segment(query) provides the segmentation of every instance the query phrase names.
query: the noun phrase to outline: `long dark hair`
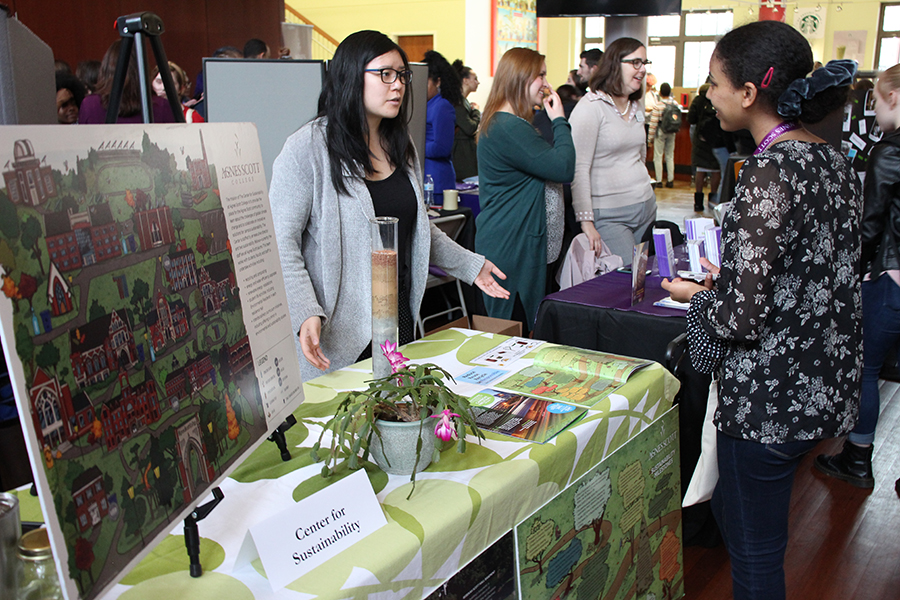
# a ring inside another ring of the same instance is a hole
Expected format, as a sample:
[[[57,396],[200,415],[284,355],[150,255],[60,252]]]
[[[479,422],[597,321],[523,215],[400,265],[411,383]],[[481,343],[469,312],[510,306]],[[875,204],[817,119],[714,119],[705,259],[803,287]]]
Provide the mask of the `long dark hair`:
[[[734,88],[742,88],[746,82],[756,85],[758,101],[773,113],[777,112],[779,98],[793,81],[804,77],[813,70],[814,62],[810,46],[806,39],[793,27],[777,21],[758,21],[741,26],[724,35],[715,48],[713,59],[719,61],[724,74]],[[847,101],[849,86],[835,86],[823,90],[810,99],[801,101],[801,121],[815,124]],[[771,69],[771,79],[764,88],[762,84]]]
[[[603,54],[598,65],[598,69],[591,78],[589,84],[592,91],[601,90],[613,96],[621,97],[626,92],[622,80],[622,59],[645,45],[638,40],[633,38],[624,37],[614,40]],[[643,98],[643,90],[638,90],[627,97],[631,102]]]
[[[351,34],[341,42],[329,64],[325,81],[318,103],[319,116],[327,118],[326,139],[333,185],[337,192],[347,194],[347,189],[343,179],[343,168],[347,168],[354,176],[362,177],[375,173],[368,145],[369,133],[364,102],[365,71],[366,65],[377,57],[392,51],[398,51],[403,61],[404,69],[409,70],[408,59],[403,49],[385,35],[377,31],[365,30]],[[393,167],[405,170],[414,157],[414,149],[410,141],[408,125],[410,113],[411,90],[407,89],[404,93],[398,117],[391,119],[382,119],[379,128],[380,136]]]
[[[425,51],[423,62],[428,65],[428,77],[433,80],[440,79],[440,93],[443,98],[449,101],[451,105],[458,106],[462,103],[461,80],[457,72],[441,54],[433,50]]]
[[[136,53],[132,45],[132,51],[127,66],[119,109],[118,116],[125,117],[138,114],[142,110],[140,85],[137,64]],[[117,67],[122,39],[114,41],[107,50],[102,60],[97,85],[96,94],[100,96],[101,102],[104,109],[108,108],[110,95],[112,91],[115,73]]]

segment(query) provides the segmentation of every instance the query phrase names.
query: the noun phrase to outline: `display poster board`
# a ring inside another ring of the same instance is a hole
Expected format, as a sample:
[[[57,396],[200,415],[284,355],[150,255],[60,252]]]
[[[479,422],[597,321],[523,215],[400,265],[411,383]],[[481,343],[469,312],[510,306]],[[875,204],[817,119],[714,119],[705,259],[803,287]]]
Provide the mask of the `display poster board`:
[[[410,68],[414,74],[407,93],[412,93],[411,112],[409,127],[410,135],[417,150],[420,169],[424,176],[426,125],[428,66],[424,63],[410,63]]]
[[[516,527],[519,598],[524,600],[556,598],[681,598],[684,590],[683,574],[678,409],[676,405]]]
[[[323,85],[325,70],[323,61],[316,60],[256,59],[252,60],[240,59],[204,58],[203,69],[208,121],[217,123],[236,122],[252,122],[257,126],[266,182],[271,182],[273,164],[288,137],[316,116],[319,96]]]
[[[303,393],[255,128],[249,123],[184,125],[11,126],[0,128],[0,164],[5,164],[0,199],[0,264],[3,272],[0,299],[0,331],[40,499],[66,598],[95,598],[105,592],[302,402]]]
[[[864,180],[869,157],[873,146],[881,139],[883,133],[875,117],[875,90],[851,90],[848,103],[844,107],[843,114],[841,144],[841,152],[850,159],[852,169]]]

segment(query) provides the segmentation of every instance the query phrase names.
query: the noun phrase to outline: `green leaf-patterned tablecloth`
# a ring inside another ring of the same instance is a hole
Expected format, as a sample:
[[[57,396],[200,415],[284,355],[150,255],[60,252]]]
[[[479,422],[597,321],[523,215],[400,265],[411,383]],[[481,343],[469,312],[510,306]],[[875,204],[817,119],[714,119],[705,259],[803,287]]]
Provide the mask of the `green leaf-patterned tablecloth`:
[[[387,525],[277,593],[270,588],[260,563],[234,571],[234,564],[248,527],[282,511],[332,482],[319,477],[321,465],[312,463],[308,451],[320,433],[320,425],[333,413],[337,392],[362,386],[371,376],[371,361],[365,361],[305,383],[305,402],[294,414],[301,421],[286,433],[293,460],[283,463],[274,444],[264,443],[220,485],[226,499],[199,526],[204,577],[191,580],[180,525],[105,597],[109,599],[150,600],[175,597],[217,600],[279,598],[300,600],[357,598],[378,599],[422,599],[483,550],[669,409],[679,382],[661,366],[655,363],[633,374],[626,385],[593,407],[584,419],[543,445],[534,444],[491,433],[480,447],[471,435],[466,454],[458,455],[453,447],[443,453],[440,461],[418,475],[415,492],[408,501],[409,478],[386,475],[374,465],[366,465],[367,473],[388,520]],[[433,361],[457,376],[472,367],[471,360],[502,342],[507,336],[451,328],[404,347],[403,354],[415,362]],[[31,514],[37,502],[21,492],[25,514]]]

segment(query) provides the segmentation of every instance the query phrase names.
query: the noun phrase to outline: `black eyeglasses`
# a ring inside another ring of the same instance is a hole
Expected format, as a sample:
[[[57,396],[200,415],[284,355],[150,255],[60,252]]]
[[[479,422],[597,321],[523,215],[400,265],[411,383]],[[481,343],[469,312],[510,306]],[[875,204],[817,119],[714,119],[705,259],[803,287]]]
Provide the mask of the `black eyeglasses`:
[[[647,65],[652,64],[652,61],[644,59],[638,58],[632,59],[624,59],[619,62],[628,63],[632,65],[635,69],[639,69],[643,66]]]
[[[388,84],[392,84],[399,78],[402,84],[406,85],[410,83],[413,73],[409,70],[398,71],[398,70],[391,68],[384,68],[380,69],[365,69],[365,72],[379,73],[383,83]]]

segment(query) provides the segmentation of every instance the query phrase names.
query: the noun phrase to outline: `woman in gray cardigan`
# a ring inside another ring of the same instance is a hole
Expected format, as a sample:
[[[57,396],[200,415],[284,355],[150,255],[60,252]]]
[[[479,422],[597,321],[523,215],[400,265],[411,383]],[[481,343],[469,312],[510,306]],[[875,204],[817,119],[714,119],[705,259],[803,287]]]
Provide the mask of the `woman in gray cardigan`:
[[[496,297],[509,297],[492,275],[505,279],[505,275],[483,257],[461,248],[427,220],[422,197],[421,175],[408,131],[409,100],[405,90],[412,74],[404,51],[382,33],[362,30],[347,37],[339,46],[331,63],[319,102],[319,116],[289,137],[274,164],[270,195],[276,234],[303,379],[354,363],[371,343],[371,300],[370,223],[377,215],[398,217],[400,289],[400,343],[413,340],[412,318],[420,308],[430,263]]]

